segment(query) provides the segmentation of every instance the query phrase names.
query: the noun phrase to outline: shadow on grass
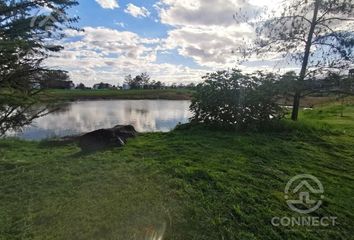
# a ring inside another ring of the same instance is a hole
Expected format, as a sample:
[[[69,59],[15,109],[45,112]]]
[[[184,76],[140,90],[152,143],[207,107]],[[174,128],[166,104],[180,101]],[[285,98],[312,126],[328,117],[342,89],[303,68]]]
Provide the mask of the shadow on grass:
[[[44,148],[51,148],[64,147],[68,146],[73,145],[77,142],[73,141],[69,141],[57,140],[44,140],[39,143],[39,147]]]
[[[91,155],[98,154],[96,153],[101,153],[114,150],[116,149],[120,149],[123,147],[108,146],[107,147],[103,147],[94,149],[86,150],[80,149],[82,150],[78,152],[71,155],[71,157],[85,157]]]
[[[331,125],[324,123],[301,121],[295,122],[288,120],[281,120],[279,121],[275,121],[257,128],[239,129],[222,128],[204,124],[185,124],[177,126],[175,130],[171,133],[178,135],[182,134],[184,137],[189,136],[204,136],[204,138],[215,139],[215,145],[217,145],[220,139],[229,138],[231,139],[236,136],[243,138],[243,141],[249,140],[251,145],[263,145],[268,141],[278,141],[278,140],[290,142],[296,142],[300,141],[306,143],[319,147],[326,153],[330,153],[337,150],[337,146],[328,140],[329,136],[342,136],[344,132],[339,129],[331,128]],[[167,134],[166,141],[172,136],[168,135]],[[241,146],[237,147],[241,149]]]
[[[110,151],[115,149],[119,149],[122,147],[111,146],[97,147],[92,149],[86,150],[88,149],[81,149],[78,145],[78,140],[74,137],[67,137],[69,138],[54,139],[41,141],[38,146],[43,149],[50,149],[70,147],[76,147],[81,150],[80,151],[70,155],[70,157],[83,157],[91,155],[102,152]]]
[[[7,143],[0,142],[0,149],[3,148],[7,148],[11,147],[11,144]]]

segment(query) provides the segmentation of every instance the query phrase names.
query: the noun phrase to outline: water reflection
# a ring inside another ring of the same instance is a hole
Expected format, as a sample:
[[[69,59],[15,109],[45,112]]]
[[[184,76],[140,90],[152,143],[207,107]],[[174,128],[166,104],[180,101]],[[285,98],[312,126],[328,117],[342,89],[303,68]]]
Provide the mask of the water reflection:
[[[102,128],[108,128],[120,124],[131,124],[140,132],[164,131],[165,132],[174,128],[179,122],[186,123],[191,115],[189,110],[190,101],[147,100],[112,100],[110,101],[88,101],[66,104],[61,110],[36,120],[32,126],[25,128],[23,132],[14,135],[20,138],[34,140],[38,140],[53,137],[57,137],[87,132]]]

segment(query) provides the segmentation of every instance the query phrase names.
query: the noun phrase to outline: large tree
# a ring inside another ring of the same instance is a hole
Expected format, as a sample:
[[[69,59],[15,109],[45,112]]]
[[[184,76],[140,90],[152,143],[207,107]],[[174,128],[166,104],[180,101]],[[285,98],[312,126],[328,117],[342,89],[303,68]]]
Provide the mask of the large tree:
[[[284,58],[298,63],[301,67],[294,93],[292,119],[297,121],[302,93],[305,88],[305,80],[319,74],[324,74],[325,71],[336,71],[346,69],[353,63],[354,31],[354,0],[292,0],[290,1],[284,1],[284,5],[280,9],[273,12],[262,20],[256,22],[257,26],[256,29],[257,37],[248,52],[255,52],[259,55],[277,55],[281,54]]]
[[[15,130],[21,128],[25,125],[30,124],[32,120],[48,112],[47,107],[33,108],[38,102],[37,96],[39,81],[43,75],[47,74],[49,70],[43,67],[43,61],[54,52],[60,51],[62,47],[58,41],[64,37],[64,31],[67,29],[76,29],[71,25],[79,20],[75,17],[69,18],[67,11],[69,8],[78,4],[77,0],[0,0],[0,136],[11,130]]]

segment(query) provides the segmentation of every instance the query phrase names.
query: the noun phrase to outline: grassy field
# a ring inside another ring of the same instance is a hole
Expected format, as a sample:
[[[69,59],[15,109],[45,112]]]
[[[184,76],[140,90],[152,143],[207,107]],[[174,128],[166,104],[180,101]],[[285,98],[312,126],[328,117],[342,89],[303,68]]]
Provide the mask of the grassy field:
[[[156,99],[171,100],[191,100],[194,92],[193,90],[185,89],[171,89],[149,90],[81,90],[64,90],[57,89],[53,90],[46,90],[41,93],[41,98],[45,100],[64,101],[91,100],[109,100],[113,99],[136,100],[148,99],[152,100]],[[332,95],[328,96],[307,96],[302,99],[301,104],[302,107],[310,107],[329,104],[327,103],[331,102],[336,101],[336,95]],[[284,105],[291,106],[292,104],[292,99],[290,98],[286,100],[281,100],[280,103]]]
[[[344,111],[344,117],[340,117],[341,106],[332,106],[302,112],[300,123],[284,122],[278,129],[258,133],[246,132],[242,133],[215,131],[199,128],[162,133],[143,134],[132,140],[122,149],[115,149],[89,154],[81,153],[75,145],[56,146],[47,142],[27,142],[16,140],[0,140],[0,240],[23,239],[63,239],[67,240],[132,239],[159,239],[155,233],[165,231],[164,240],[217,239],[270,239],[319,239],[354,239],[354,105],[346,105]],[[284,200],[284,188],[289,179],[296,175],[306,173],[318,177],[325,189],[324,204],[309,217],[337,216],[337,225],[326,227],[273,227],[270,220],[276,216],[301,216],[289,209]]]
[[[42,98],[47,99],[63,100],[67,101],[82,100],[108,99],[130,99],[134,100],[147,99],[155,99],[178,100],[187,100],[191,99],[193,91],[186,89],[163,89],[161,90],[47,90],[42,93]]]

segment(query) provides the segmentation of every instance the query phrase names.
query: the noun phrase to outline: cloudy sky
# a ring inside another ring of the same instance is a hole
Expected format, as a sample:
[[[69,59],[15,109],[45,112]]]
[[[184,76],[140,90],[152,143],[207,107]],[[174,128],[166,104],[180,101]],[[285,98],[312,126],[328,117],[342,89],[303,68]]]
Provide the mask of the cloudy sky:
[[[154,79],[169,83],[186,83],[200,81],[201,77],[208,72],[236,67],[248,71],[252,71],[261,69],[276,70],[279,66],[279,59],[269,59],[265,61],[255,60],[242,65],[238,65],[236,56],[232,52],[238,48],[244,39],[249,39],[253,37],[253,30],[245,24],[237,24],[233,18],[233,14],[240,9],[249,13],[254,12],[265,6],[269,8],[277,6],[279,0],[155,0],[79,0],[80,4],[69,12],[81,18],[78,26],[84,29],[84,32],[69,31],[64,43],[65,49],[60,55],[48,60],[47,65],[51,67],[64,69],[69,71],[72,79],[76,84],[82,82],[88,86],[101,81],[113,84],[122,84],[125,75],[130,74],[134,75],[143,72],[148,72]]]

